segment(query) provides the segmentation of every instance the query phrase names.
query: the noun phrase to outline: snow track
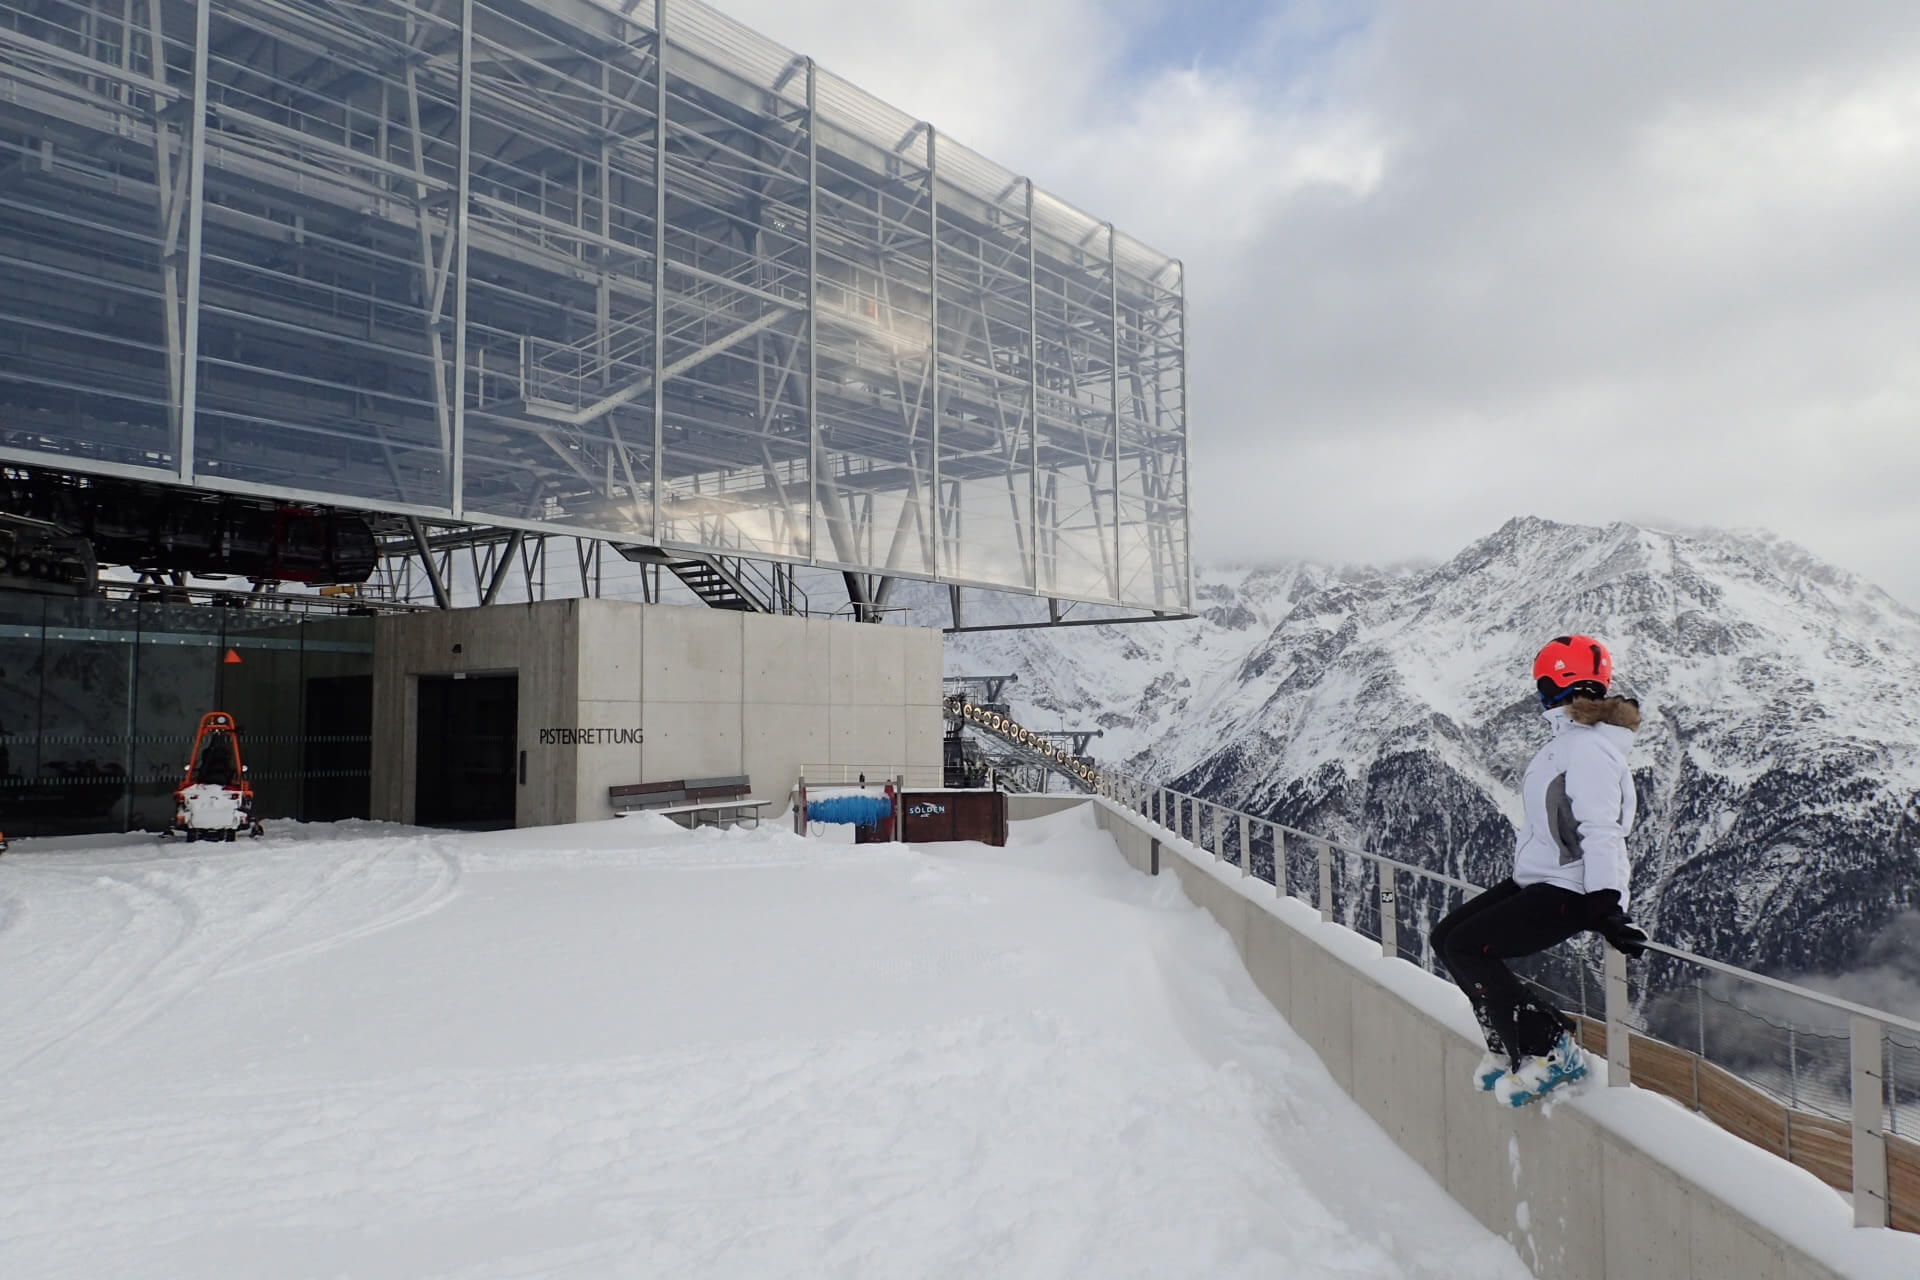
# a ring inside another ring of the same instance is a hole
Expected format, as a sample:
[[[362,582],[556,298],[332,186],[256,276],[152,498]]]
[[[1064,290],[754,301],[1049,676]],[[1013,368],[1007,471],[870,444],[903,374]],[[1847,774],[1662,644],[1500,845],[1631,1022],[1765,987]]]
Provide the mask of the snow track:
[[[685,834],[659,818],[482,836],[346,829],[334,840],[300,828],[237,845],[18,846],[0,866],[0,1006],[10,1087],[0,1095],[0,1275],[25,1277],[1092,1276],[1522,1277],[1512,1250],[1477,1227],[1363,1116],[1252,988],[1224,936],[1171,885],[1133,876],[1079,813],[1019,826],[1011,848],[855,846],[766,830]]]

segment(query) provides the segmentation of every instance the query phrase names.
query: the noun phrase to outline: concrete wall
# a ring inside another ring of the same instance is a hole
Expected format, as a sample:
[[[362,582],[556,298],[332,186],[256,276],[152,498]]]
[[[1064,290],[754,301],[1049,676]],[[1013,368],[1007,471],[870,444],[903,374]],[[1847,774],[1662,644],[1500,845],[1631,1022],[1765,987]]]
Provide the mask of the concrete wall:
[[[1894,1232],[1855,1232],[1842,1202],[1807,1175],[1651,1093],[1602,1089],[1572,1105],[1506,1110],[1472,1089],[1469,1078],[1481,1052],[1462,999],[1457,1021],[1449,1018],[1445,980],[1379,955],[1377,944],[1319,920],[1316,909],[1217,870],[1210,856],[1106,800],[1089,801],[1131,865],[1145,869],[1157,843],[1161,873],[1177,875],[1188,896],[1229,932],[1254,982],[1342,1085],[1393,1139],[1484,1225],[1509,1239],[1536,1275],[1568,1280],[1782,1280],[1898,1274],[1912,1258]],[[1009,810],[1020,817],[1054,810],[1053,797],[1022,797]]]
[[[381,618],[375,644],[375,816],[411,821],[417,679],[423,674],[517,670],[520,674],[520,741],[528,756],[528,780],[516,811],[520,826],[609,817],[607,788],[613,784],[746,774],[758,799],[782,805],[803,765],[835,765],[936,771],[941,764],[942,635],[934,630],[595,599],[575,599]],[[639,743],[541,743],[539,729],[564,726],[641,730]]]
[[[526,782],[516,787],[516,826],[544,825],[573,819],[577,759],[572,751],[536,749],[539,728],[577,723],[579,626],[575,600],[381,616],[375,622],[372,817],[401,822],[414,821],[419,677],[423,675],[515,673],[518,677],[518,740],[528,757]]]

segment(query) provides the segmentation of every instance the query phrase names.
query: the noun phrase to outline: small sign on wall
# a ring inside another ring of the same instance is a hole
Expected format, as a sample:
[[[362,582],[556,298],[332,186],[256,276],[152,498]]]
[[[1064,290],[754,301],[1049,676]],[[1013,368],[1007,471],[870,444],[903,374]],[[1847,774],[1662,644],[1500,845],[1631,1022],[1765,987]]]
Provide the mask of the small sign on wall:
[[[563,746],[642,745],[645,738],[640,728],[619,728],[572,726],[541,727],[537,732],[540,745]]]

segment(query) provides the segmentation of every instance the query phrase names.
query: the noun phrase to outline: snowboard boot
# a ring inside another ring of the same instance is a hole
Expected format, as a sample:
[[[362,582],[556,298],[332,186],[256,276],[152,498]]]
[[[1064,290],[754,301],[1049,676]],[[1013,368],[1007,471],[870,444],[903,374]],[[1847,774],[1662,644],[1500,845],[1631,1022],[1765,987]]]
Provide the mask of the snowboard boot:
[[[1511,1072],[1497,1081],[1493,1090],[1497,1098],[1506,1105],[1516,1108],[1532,1103],[1558,1087],[1576,1081],[1589,1073],[1585,1053],[1574,1041],[1570,1033],[1563,1032],[1553,1046],[1545,1055],[1527,1055],[1520,1060]]]
[[[1483,1042],[1488,1048],[1472,1074],[1476,1088],[1484,1093],[1492,1091],[1499,1079],[1508,1073],[1513,1065],[1513,1056],[1496,1047],[1506,1043],[1493,1023],[1490,1011],[1484,1001],[1476,1000],[1473,1004],[1473,1011],[1482,1032]]]
[[[1503,1077],[1509,1074],[1513,1065],[1511,1059],[1506,1055],[1489,1049],[1483,1055],[1473,1074],[1474,1084],[1480,1092],[1492,1092]]]

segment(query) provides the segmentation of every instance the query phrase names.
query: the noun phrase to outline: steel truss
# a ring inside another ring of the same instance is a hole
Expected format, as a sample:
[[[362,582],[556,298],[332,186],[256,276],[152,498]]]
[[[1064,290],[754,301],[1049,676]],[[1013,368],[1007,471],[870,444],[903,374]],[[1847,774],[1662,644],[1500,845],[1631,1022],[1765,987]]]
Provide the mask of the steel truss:
[[[892,578],[914,577],[1172,613],[1190,606],[1182,267],[691,0],[0,0],[0,459],[343,505],[426,520],[846,569],[857,607],[877,614]]]

